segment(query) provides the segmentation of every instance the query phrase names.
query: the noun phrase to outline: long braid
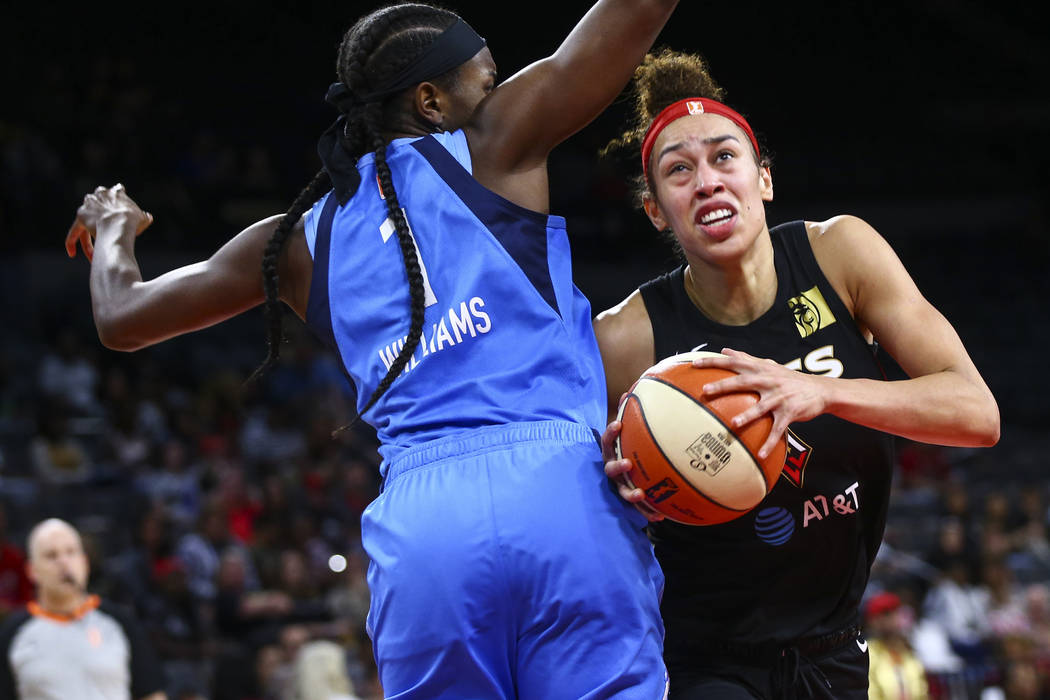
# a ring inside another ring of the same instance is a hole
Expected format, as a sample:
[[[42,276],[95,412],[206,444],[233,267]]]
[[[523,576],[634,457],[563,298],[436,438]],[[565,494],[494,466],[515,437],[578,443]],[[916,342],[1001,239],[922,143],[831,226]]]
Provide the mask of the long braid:
[[[338,61],[340,78],[356,94],[365,94],[387,75],[393,74],[425,48],[441,30],[452,24],[456,18],[454,14],[425,5],[405,4],[378,11],[367,24],[355,27],[348,32],[340,51]],[[399,201],[386,155],[386,140],[384,136],[384,105],[374,103],[359,107],[359,120],[349,120],[345,139],[348,146],[359,139],[365,139],[374,153],[376,170],[389,217],[395,228],[409,284],[410,300],[410,325],[405,343],[359,414],[368,411],[389,388],[410,361],[421,340],[424,321],[425,297],[422,274],[417,249]]]
[[[283,307],[279,297],[279,284],[278,263],[280,254],[286,244],[295,225],[301,217],[319,197],[325,193],[330,185],[328,174],[322,169],[298,195],[278,224],[267,243],[262,260],[262,271],[265,296],[264,312],[267,329],[268,353],[262,364],[252,374],[246,382],[252,382],[273,365],[280,356],[280,346],[283,336],[282,329]]]
[[[395,227],[409,283],[410,299],[410,327],[406,341],[385,375],[362,410],[362,414],[374,405],[390,386],[409,361],[420,342],[424,321],[425,299],[423,280],[417,250],[394,187],[392,175],[386,159],[386,144],[378,135],[375,139],[376,146],[375,155],[376,169],[384,196],[389,216]],[[369,110],[368,116],[373,118],[377,117],[378,110]],[[377,124],[369,119],[369,128],[377,128]]]
[[[415,58],[439,34],[458,19],[453,12],[423,4],[406,3],[382,8],[361,19],[345,34],[338,53],[337,66],[340,79],[354,94],[363,95]],[[358,158],[368,151],[374,152],[377,174],[390,218],[395,227],[404,263],[410,291],[410,327],[405,344],[362,410],[361,415],[374,405],[408,364],[421,339],[424,321],[425,297],[421,267],[416,247],[396,193],[386,155],[385,119],[393,102],[394,96],[379,103],[360,104],[350,108],[341,141],[348,154]],[[269,368],[280,357],[282,310],[278,294],[278,258],[295,224],[312,203],[324,194],[330,183],[326,173],[322,170],[300,194],[280,222],[267,244],[263,258],[263,270],[269,350],[266,360],[253,374],[250,381]],[[454,70],[434,80],[455,80]]]

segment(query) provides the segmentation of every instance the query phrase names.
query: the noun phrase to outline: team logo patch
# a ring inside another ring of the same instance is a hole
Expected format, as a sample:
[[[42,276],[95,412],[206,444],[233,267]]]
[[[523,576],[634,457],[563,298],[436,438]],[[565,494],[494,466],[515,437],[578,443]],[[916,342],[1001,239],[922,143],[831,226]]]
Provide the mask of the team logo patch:
[[[647,499],[652,503],[659,503],[676,494],[678,490],[677,486],[670,478],[665,478],[649,487],[645,490]]]
[[[687,110],[690,115],[704,114],[704,107],[701,101],[687,101],[686,104]]]
[[[784,468],[781,476],[796,487],[801,488],[803,483],[805,469],[811,454],[811,447],[794,434],[789,428],[785,434],[787,449]]]
[[[805,338],[824,328],[828,327],[835,322],[835,318],[818,288],[816,286],[788,300],[788,306],[795,319],[796,328],[801,337]]]

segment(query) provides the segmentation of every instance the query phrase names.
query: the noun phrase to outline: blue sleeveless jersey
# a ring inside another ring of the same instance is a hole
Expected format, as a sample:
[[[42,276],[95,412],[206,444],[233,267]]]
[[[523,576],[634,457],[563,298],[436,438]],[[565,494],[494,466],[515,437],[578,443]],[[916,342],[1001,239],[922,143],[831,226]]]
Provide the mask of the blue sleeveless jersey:
[[[593,331],[589,303],[574,285],[564,218],[529,211],[484,188],[472,177],[469,151],[463,131],[411,139],[397,139],[386,151],[397,194],[417,246],[426,288],[425,321],[421,341],[405,370],[363,418],[376,428],[385,465],[408,447],[481,426],[543,420],[568,420],[601,431],[607,422],[604,374]],[[407,339],[410,322],[409,286],[397,237],[378,186],[373,154],[367,154],[357,163],[363,184],[343,207],[330,192],[306,214],[306,235],[314,262],[306,323],[336,350],[357,392],[357,409],[361,411]]]

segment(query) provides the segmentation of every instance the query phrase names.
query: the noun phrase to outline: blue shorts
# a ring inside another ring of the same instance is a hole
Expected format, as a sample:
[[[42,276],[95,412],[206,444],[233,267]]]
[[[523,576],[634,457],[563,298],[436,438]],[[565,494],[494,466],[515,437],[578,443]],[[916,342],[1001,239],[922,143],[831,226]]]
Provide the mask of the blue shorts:
[[[666,674],[662,656],[663,627],[658,606],[664,580],[644,532],[645,518],[617,497],[604,474],[600,450],[590,429],[573,423],[541,422],[483,428],[413,448],[389,465],[382,494],[364,511],[361,537],[371,560],[368,575],[372,599],[367,621],[386,698],[566,700],[609,698],[660,700],[666,695]]]

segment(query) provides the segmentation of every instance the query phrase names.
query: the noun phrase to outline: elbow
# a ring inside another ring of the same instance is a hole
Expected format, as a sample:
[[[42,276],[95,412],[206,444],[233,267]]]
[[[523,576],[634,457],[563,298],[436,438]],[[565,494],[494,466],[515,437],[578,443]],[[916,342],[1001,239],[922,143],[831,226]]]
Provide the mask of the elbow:
[[[983,435],[985,439],[981,446],[988,447],[996,445],[999,441],[1001,433],[1000,419],[997,407],[994,411],[994,417],[989,419],[987,428]]]
[[[999,441],[1001,433],[1001,424],[998,406],[994,399],[990,399],[986,404],[982,404],[979,410],[978,419],[974,424],[974,445],[978,447],[990,447],[996,445]]]
[[[125,352],[135,351],[147,345],[136,338],[133,334],[129,324],[111,314],[95,312],[95,324],[100,343],[105,347],[111,350]]]

